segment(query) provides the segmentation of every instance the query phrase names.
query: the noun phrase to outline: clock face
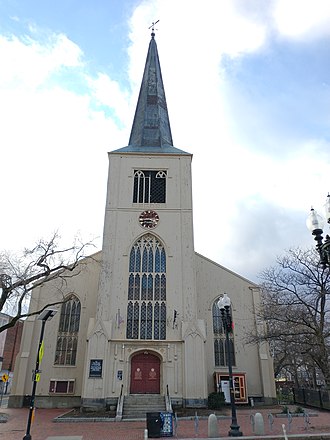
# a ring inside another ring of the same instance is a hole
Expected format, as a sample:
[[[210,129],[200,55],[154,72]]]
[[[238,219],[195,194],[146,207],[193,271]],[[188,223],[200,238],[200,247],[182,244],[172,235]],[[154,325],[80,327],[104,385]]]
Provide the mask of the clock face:
[[[154,228],[157,224],[159,220],[159,216],[158,215],[155,211],[149,210],[142,212],[139,217],[139,221],[142,227],[147,228],[145,229],[150,229]]]

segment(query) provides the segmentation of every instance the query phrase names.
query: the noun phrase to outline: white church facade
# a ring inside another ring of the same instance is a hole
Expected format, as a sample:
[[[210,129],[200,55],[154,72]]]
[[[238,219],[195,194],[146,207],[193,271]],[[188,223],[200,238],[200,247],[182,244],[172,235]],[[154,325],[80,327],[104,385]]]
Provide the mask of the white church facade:
[[[273,364],[267,344],[247,345],[244,338],[253,328],[263,332],[263,325],[257,319],[255,312],[260,305],[260,288],[253,283],[199,254],[194,251],[191,165],[192,155],[173,146],[172,138],[156,42],[152,33],[141,88],[128,146],[109,153],[109,170],[102,251],[81,262],[78,275],[69,279],[64,294],[69,298],[52,320],[45,325],[44,352],[36,395],[36,405],[40,407],[104,407],[117,404],[119,396],[150,394],[169,395],[174,404],[201,408],[206,405],[208,395],[228,380],[225,335],[217,302],[225,292],[231,297],[234,327],[230,340],[236,402],[244,404],[251,398],[267,404],[275,400]],[[30,394],[40,331],[40,321],[31,316],[25,321],[20,352],[17,358],[9,406],[23,406],[25,396]],[[34,310],[64,293],[55,281],[34,290],[30,306]]]

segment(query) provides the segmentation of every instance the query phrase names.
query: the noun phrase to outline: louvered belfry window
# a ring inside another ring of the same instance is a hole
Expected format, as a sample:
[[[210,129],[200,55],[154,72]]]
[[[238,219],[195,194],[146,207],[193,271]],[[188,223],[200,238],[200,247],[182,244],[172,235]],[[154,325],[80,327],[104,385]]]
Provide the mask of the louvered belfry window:
[[[55,354],[55,365],[76,365],[76,360],[79,326],[80,322],[81,304],[78,298],[74,295],[72,295],[69,300],[62,304],[59,326],[57,337],[57,342]]]
[[[214,354],[215,366],[227,366],[227,358],[226,341],[226,337],[221,315],[221,311],[217,305],[219,298],[213,303],[212,310],[213,324],[214,346]],[[229,336],[229,343],[232,365],[236,365],[233,334],[231,333]]]
[[[133,203],[166,203],[166,179],[167,175],[166,171],[162,170],[158,171],[152,170],[134,170],[134,175]]]
[[[128,287],[127,324],[127,333],[126,337],[129,339],[149,339],[162,340],[166,339],[166,257],[165,250],[161,242],[154,236],[150,234],[146,234],[139,239],[133,246],[130,253]]]

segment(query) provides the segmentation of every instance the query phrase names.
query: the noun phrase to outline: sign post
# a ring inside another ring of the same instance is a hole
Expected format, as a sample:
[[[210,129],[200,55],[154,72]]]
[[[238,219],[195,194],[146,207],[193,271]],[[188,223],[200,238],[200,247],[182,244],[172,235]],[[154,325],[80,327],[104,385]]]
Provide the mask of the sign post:
[[[4,384],[8,381],[9,377],[9,375],[5,373],[1,376],[2,385],[1,390],[1,391],[0,407],[1,407],[3,398],[4,390]]]

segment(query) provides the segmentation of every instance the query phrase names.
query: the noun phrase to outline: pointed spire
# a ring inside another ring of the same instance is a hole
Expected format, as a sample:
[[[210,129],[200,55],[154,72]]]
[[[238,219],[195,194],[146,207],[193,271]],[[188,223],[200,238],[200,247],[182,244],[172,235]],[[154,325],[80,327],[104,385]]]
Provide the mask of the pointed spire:
[[[149,147],[165,148],[173,145],[165,94],[156,42],[155,37],[154,29],[152,29],[151,37],[141,86],[129,142],[129,147],[141,149],[148,151]]]

